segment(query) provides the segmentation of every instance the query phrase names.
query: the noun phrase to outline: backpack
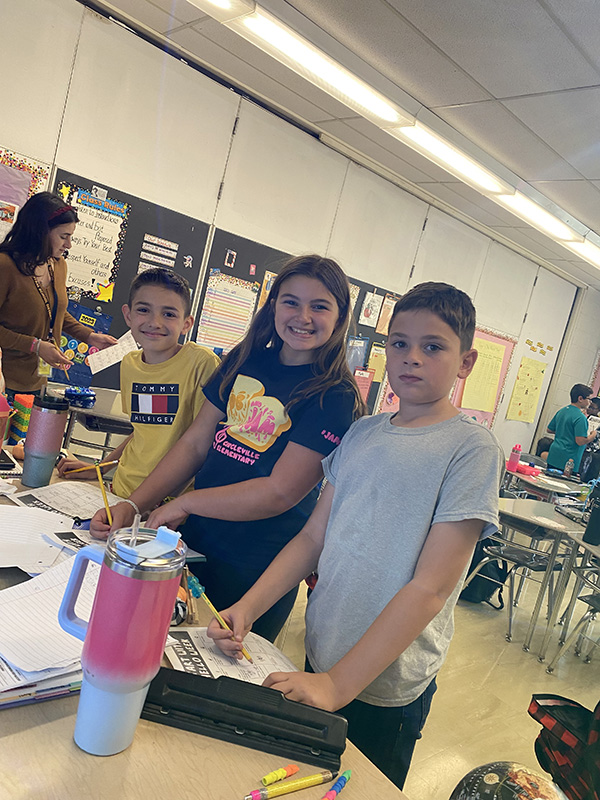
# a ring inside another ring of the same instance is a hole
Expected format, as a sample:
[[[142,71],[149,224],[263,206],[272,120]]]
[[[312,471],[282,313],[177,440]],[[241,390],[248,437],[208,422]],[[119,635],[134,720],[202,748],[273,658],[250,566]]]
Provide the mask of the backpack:
[[[567,698],[550,694],[535,694],[532,698],[528,713],[542,725],[542,729],[535,743],[535,753],[541,767],[552,776],[553,781],[559,786],[570,800],[600,800],[600,702],[596,707],[594,712]]]
[[[460,599],[473,603],[480,603],[485,602],[493,608],[500,610],[504,608],[503,593],[504,584],[509,574],[511,569],[506,561],[492,560],[485,564],[475,577],[461,592]],[[483,548],[492,543],[488,540],[480,540],[476,545],[467,575],[471,573],[482,560],[487,557]],[[498,591],[498,604],[492,603],[491,598]]]

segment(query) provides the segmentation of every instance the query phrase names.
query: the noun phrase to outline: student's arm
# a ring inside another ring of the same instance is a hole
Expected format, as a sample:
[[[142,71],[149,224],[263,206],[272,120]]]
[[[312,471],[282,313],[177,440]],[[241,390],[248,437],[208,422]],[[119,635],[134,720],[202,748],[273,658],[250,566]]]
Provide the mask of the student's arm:
[[[268,476],[251,479],[233,484],[187,492],[174,500],[154,510],[148,518],[148,527],[155,528],[161,525],[177,526],[190,514],[231,521],[244,521],[264,519],[276,516],[285,512],[301,501],[323,476],[321,462],[323,457],[321,453],[290,441],[285,448]]]
[[[70,479],[97,480],[96,470],[92,469],[68,475],[69,471],[91,466],[89,462],[84,462],[77,459],[66,457],[61,460],[57,466],[58,473],[61,478]],[[112,451],[101,460],[104,462],[114,461],[120,458],[126,446],[134,436],[131,433],[127,438]],[[102,467],[101,470],[104,474],[115,466],[113,464],[109,467]]]
[[[575,441],[578,446],[586,445],[590,443],[595,440],[598,434],[598,431],[594,431],[588,436],[575,436]]]
[[[351,650],[327,672],[318,674],[300,673],[272,673],[263,684],[281,691],[290,699],[334,711],[349,703],[407,648],[441,610],[454,589],[471,557],[484,523],[476,518],[466,521],[437,523],[432,526],[416,566],[414,577],[391,600]]]
[[[243,637],[250,629],[253,623],[276,602],[316,568],[322,548],[334,494],[334,487],[327,483],[314,510],[303,529],[294,537],[278,555],[259,579],[237,603],[221,612],[234,633],[234,640],[230,638],[231,634],[221,628],[216,619],[212,620],[206,632],[226,654],[241,659],[241,644]]]
[[[214,437],[217,424],[225,417],[224,413],[206,399],[200,412],[189,428],[158,464],[150,474],[130,496],[143,514],[151,509],[165,497],[176,492],[185,485],[203,464]],[[128,503],[119,503],[111,508],[113,525],[109,526],[105,509],[100,509],[93,517],[90,526],[90,532],[97,538],[106,538],[109,532],[132,524],[135,509]]]

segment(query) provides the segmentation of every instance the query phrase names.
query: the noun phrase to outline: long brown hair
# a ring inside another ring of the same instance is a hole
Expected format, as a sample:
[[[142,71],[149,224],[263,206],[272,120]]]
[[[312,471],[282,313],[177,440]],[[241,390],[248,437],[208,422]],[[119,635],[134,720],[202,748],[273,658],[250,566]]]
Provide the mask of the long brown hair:
[[[297,275],[315,279],[321,282],[334,297],[338,308],[338,319],[332,335],[326,343],[316,350],[312,366],[313,376],[300,384],[294,390],[286,407],[286,411],[300,401],[318,396],[322,405],[324,395],[331,388],[337,386],[344,387],[354,393],[354,419],[366,414],[366,408],[346,359],[346,336],[351,316],[350,297],[348,280],[341,268],[334,260],[316,255],[307,255],[290,259],[275,278],[266,301],[254,317],[245,338],[232,349],[225,359],[219,397],[224,401],[226,388],[234,379],[243,363],[252,355],[271,347],[279,351],[284,343],[275,330],[275,305],[283,284],[287,279]]]

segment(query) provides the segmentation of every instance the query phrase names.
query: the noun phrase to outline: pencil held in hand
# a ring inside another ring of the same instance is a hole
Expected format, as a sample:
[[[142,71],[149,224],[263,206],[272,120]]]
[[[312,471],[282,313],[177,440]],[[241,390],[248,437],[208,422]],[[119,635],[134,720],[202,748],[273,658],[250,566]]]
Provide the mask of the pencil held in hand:
[[[189,587],[191,592],[194,597],[202,597],[213,614],[223,629],[231,631],[230,627],[214,606],[207,596],[204,588],[199,582],[196,576],[190,575],[188,582]],[[251,663],[253,663],[252,659],[246,648],[242,645],[242,653],[247,660]],[[231,637],[233,640],[233,631]]]

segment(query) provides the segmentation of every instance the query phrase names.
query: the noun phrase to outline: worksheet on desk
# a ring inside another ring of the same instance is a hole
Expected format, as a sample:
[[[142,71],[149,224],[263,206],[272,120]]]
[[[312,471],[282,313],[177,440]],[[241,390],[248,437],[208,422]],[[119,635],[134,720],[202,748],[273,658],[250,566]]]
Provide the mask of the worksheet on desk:
[[[224,655],[206,634],[206,628],[194,627],[170,628],[165,650],[165,654],[174,669],[208,677],[217,678],[222,675],[257,684],[262,684],[265,678],[272,672],[295,672],[299,669],[280,651],[269,641],[251,632],[244,638],[244,644],[253,659],[253,664],[244,659],[238,660]]]
[[[10,500],[20,505],[40,508],[67,515],[71,518],[89,519],[104,505],[101,491],[98,485],[91,483],[80,483],[73,481],[65,481],[34,489],[30,489],[9,497]],[[113,505],[123,500],[108,491],[106,493],[109,505]]]

